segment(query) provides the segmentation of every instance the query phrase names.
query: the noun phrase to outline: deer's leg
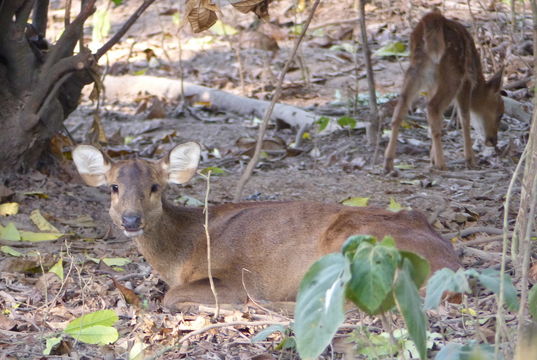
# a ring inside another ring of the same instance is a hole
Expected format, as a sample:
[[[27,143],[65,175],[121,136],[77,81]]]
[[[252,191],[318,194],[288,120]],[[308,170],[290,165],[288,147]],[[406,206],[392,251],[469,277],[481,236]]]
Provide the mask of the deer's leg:
[[[470,98],[471,92],[470,85],[466,80],[457,95],[457,104],[459,117],[461,121],[462,132],[463,134],[465,159],[467,168],[471,168],[475,166],[475,158],[474,153],[472,148],[470,112]]]
[[[170,288],[167,293],[166,293],[162,302],[163,306],[170,309],[180,311],[187,311],[200,304],[214,304],[215,300],[209,284],[209,280],[201,280],[196,282]],[[216,279],[215,286],[219,303],[224,304],[234,304],[245,303],[247,299],[245,293],[239,289],[232,288],[221,282]]]
[[[443,113],[454,97],[457,90],[457,87],[449,83],[445,84],[439,84],[436,92],[430,99],[427,106],[427,118],[429,125],[432,139],[431,154],[431,158],[433,166],[441,170],[446,170],[446,165],[441,142],[443,122]]]
[[[419,73],[418,70],[419,66],[411,66],[406,72],[401,93],[393,114],[391,124],[391,134],[389,142],[385,151],[384,169],[386,174],[394,170],[394,166],[393,165],[394,161],[399,130],[402,120],[408,111],[409,107],[415,98],[421,86]]]

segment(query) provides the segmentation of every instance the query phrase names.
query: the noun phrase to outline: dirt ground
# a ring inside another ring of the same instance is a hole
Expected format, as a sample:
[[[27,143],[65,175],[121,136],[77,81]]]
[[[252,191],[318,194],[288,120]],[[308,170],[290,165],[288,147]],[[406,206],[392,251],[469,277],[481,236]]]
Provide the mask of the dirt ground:
[[[14,359],[59,358],[127,358],[133,344],[144,344],[147,356],[176,343],[179,338],[210,323],[210,311],[205,308],[187,314],[171,314],[159,304],[166,288],[139,254],[132,242],[112,226],[108,214],[108,189],[86,187],[79,178],[70,159],[70,143],[64,135],[55,139],[60,155],[54,167],[9,177],[3,184],[14,193],[1,200],[20,203],[19,214],[0,217],[3,227],[13,222],[19,230],[37,231],[29,216],[37,208],[65,237],[43,243],[0,241],[23,254],[17,257],[0,251],[0,358]],[[313,127],[299,149],[290,149],[297,131],[270,126],[266,138],[278,139],[276,149],[261,160],[243,193],[244,200],[311,200],[337,203],[351,197],[369,197],[369,205],[387,207],[391,199],[429,215],[437,231],[452,238],[465,266],[480,269],[499,266],[501,246],[497,240],[467,247],[466,241],[486,238],[502,228],[504,196],[527,139],[529,123],[504,115],[497,153],[476,142],[478,167],[469,171],[464,167],[461,131],[447,120],[443,139],[448,171],[435,171],[429,165],[429,144],[423,102],[418,102],[408,127],[403,130],[398,149],[398,176],[385,176],[382,171],[382,157],[389,135],[382,136],[376,164],[370,164],[375,149],[367,144],[364,129],[342,129],[324,134]],[[108,142],[102,145],[113,159],[138,155],[157,159],[178,143],[195,140],[204,148],[201,167],[216,166],[225,172],[211,178],[210,204],[231,201],[239,179],[249,159],[242,144],[256,138],[259,119],[228,113],[187,101],[190,110],[185,112],[179,99],[153,99],[146,94],[100,105],[99,118]],[[352,38],[357,36],[355,24],[342,22],[330,26],[325,23],[358,16],[350,2],[328,1],[322,3],[312,25],[326,24],[305,38],[298,60],[285,80],[282,102],[335,118],[352,115],[358,122],[367,120],[368,112],[363,100],[368,88],[361,56],[355,64]],[[122,43],[109,53],[109,71],[112,75],[141,74],[178,78],[181,66],[186,81],[242,95],[236,52],[223,37],[206,33],[194,36],[186,27],[180,40],[170,15],[158,15],[177,5],[166,1],[157,3],[140,20]],[[457,18],[478,34],[481,53],[488,55],[484,65],[488,78],[500,61],[504,47],[509,48],[503,82],[508,85],[531,75],[529,56],[510,42],[509,10],[500,2],[496,12],[474,5],[470,16],[466,1],[436,1],[447,16]],[[172,349],[161,358],[269,359],[276,358],[299,358],[292,348],[280,345],[281,335],[253,344],[249,341],[262,327],[240,326],[210,330]],[[448,304],[430,315],[430,330],[440,334],[433,351],[450,341],[493,340],[496,304],[490,293],[482,291],[469,297],[468,306],[476,311],[479,325],[466,326],[469,319],[460,314],[463,305]],[[378,1],[368,6],[368,30],[373,51],[393,40],[408,42],[408,22],[414,25],[430,6],[428,1],[396,2]],[[70,319],[100,309],[114,309],[118,315],[119,340],[110,346],[85,345],[66,336],[49,356],[42,355],[47,338],[59,335]],[[382,113],[389,116],[407,63],[405,58],[373,56],[374,67]],[[270,27],[280,46],[269,67],[277,77],[293,45],[292,24],[302,22],[308,13],[295,13],[286,1],[271,4],[271,18],[283,25]],[[246,41],[233,38],[230,43],[241,43],[246,95],[264,99],[270,98],[271,81],[262,70],[269,53],[246,46]],[[77,111],[66,120],[66,128],[77,143],[95,139],[95,104],[86,97]],[[225,321],[287,321],[289,317],[270,314],[252,305],[224,312]],[[173,201],[203,200],[207,181],[197,175],[188,185],[171,187],[166,193]],[[323,357],[328,358],[347,356],[354,351],[357,335],[344,328]],[[378,319],[351,312],[346,323],[367,326],[378,334],[383,329]],[[112,33],[131,13],[140,1],[130,1],[113,11]],[[530,105],[529,86],[511,88],[507,95],[523,104]],[[251,24],[253,17],[236,15],[226,8],[223,14],[232,26]],[[63,281],[47,270],[62,257],[65,277]],[[509,221],[514,222],[520,187],[515,183]],[[118,267],[97,260],[105,258],[123,258],[131,262]],[[455,233],[477,225],[484,230],[463,238]],[[529,16],[522,36],[518,44],[530,39]],[[178,61],[178,41],[184,42],[182,65]],[[147,62],[144,49],[152,49],[157,59]],[[516,327],[515,315],[507,313],[507,326]],[[161,115],[153,119],[155,108],[162,110]],[[203,47],[194,48],[195,38]],[[394,316],[396,327],[403,322]]]

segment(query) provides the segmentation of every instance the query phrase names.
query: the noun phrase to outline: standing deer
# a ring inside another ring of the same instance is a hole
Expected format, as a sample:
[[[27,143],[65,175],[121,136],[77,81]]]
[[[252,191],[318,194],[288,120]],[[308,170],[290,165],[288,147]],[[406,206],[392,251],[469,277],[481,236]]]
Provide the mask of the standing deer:
[[[439,169],[446,168],[441,142],[443,113],[455,98],[462,127],[465,159],[467,167],[473,167],[475,162],[470,131],[470,123],[488,146],[496,146],[498,129],[504,107],[500,92],[503,70],[498,71],[489,81],[485,81],[482,71],[480,58],[471,35],[460,23],[445,18],[437,10],[425,15],[412,32],[410,41],[411,47],[410,65],[405,74],[401,94],[392,117],[390,140],[385,152],[384,172],[392,172],[399,129],[402,120],[419,91],[423,90],[427,92],[427,118],[432,139],[431,154],[432,165]]]
[[[355,234],[369,234],[381,238],[386,235],[392,235],[400,249],[416,252],[428,260],[433,271],[445,267],[457,269],[460,265],[451,243],[441,238],[432,228],[422,214],[416,211],[401,211],[396,213],[382,209],[367,207],[363,208],[313,202],[292,201],[288,202],[254,202],[218,205],[209,207],[208,231],[211,237],[212,271],[220,301],[228,304],[244,302],[247,298],[245,289],[253,298],[277,302],[294,300],[301,279],[311,264],[324,254],[340,251],[341,246],[348,237]],[[207,251],[203,209],[171,205],[163,196],[167,183],[182,184],[191,179],[197,168],[200,156],[199,144],[189,142],[175,147],[162,159],[156,162],[140,159],[125,160],[114,162],[108,161],[101,151],[90,145],[78,145],[73,152],[73,158],[79,173],[89,186],[109,185],[111,192],[111,203],[109,213],[114,223],[129,237],[134,239],[140,252],[170,287],[163,300],[164,306],[181,310],[185,304],[213,302],[213,298],[208,279]]]

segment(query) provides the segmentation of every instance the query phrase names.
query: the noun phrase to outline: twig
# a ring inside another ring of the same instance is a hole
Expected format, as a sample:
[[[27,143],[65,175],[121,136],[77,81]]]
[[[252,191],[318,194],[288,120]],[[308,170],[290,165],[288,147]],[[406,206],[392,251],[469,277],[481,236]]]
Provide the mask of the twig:
[[[378,153],[380,141],[379,135],[380,133],[380,123],[378,113],[376,94],[376,89],[374,77],[374,73],[372,67],[371,56],[369,48],[366,24],[365,21],[365,4],[366,0],[360,0],[359,3],[360,21],[359,21],[361,32],[362,44],[362,48],[365,61],[367,76],[369,92],[370,124],[366,129],[369,146],[375,146],[371,160],[371,166],[375,165]]]
[[[280,74],[274,95],[264,115],[264,117],[259,129],[255,151],[253,156],[240,179],[235,193],[233,201],[236,202],[240,199],[245,185],[249,179],[253,171],[253,170],[259,159],[263,142],[264,134],[275,105],[281,95],[283,82],[286,74],[292,62],[296,55],[298,49],[320,2],[320,0],[316,0],[312,7],[309,15],[304,25],[302,32],[295,42],[293,50]]]
[[[211,259],[211,240],[209,230],[209,215],[208,200],[210,189],[210,181],[211,171],[210,169],[205,177],[207,184],[205,197],[204,204],[204,213],[205,217],[204,226],[207,243],[207,254],[208,272],[208,276],[212,293],[214,297],[216,310],[214,316],[216,320],[219,317],[220,309],[217,293],[215,288],[212,274]]]
[[[219,328],[229,327],[234,326],[246,326],[251,327],[255,326],[276,325],[289,326],[289,322],[262,321],[251,322],[241,321],[235,321],[237,322],[220,323],[212,324],[195,331],[189,333],[178,340],[176,344],[172,346],[168,346],[160,350],[155,354],[147,359],[153,360],[158,358],[163,355],[168,351],[172,350],[192,337],[206,332],[212,329]]]
[[[145,0],[131,16],[113,36],[95,53],[95,57],[97,60],[108,51],[111,47],[117,43],[130,28],[142,14],[155,0]]]
[[[353,24],[360,20],[360,17],[354,17],[356,18],[344,19],[346,20],[329,21],[327,22],[314,25],[311,26],[310,29],[312,31],[323,28],[324,27],[340,25],[345,24]]]
[[[476,227],[472,227],[461,230],[461,231],[444,234],[442,234],[442,238],[449,240],[457,236],[462,237],[466,237],[473,234],[482,232],[494,235],[498,235],[503,234],[503,230],[492,227],[482,227],[478,226]]]

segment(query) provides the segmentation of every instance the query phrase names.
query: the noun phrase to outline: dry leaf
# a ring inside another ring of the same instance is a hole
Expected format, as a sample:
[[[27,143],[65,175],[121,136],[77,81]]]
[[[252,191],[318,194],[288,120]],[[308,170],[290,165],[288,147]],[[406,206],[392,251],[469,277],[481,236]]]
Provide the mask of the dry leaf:
[[[12,202],[8,203],[0,204],[0,216],[4,216],[15,215],[18,213],[19,209],[19,204],[15,202]]]
[[[137,307],[140,307],[141,300],[140,299],[135,293],[134,291],[124,286],[114,279],[112,278],[114,284],[123,296],[126,302]]]
[[[209,28],[217,22],[217,16],[214,10],[210,10],[215,6],[206,0],[189,0],[186,5],[185,16],[191,25],[192,29],[194,33],[198,33],[205,30]]]

